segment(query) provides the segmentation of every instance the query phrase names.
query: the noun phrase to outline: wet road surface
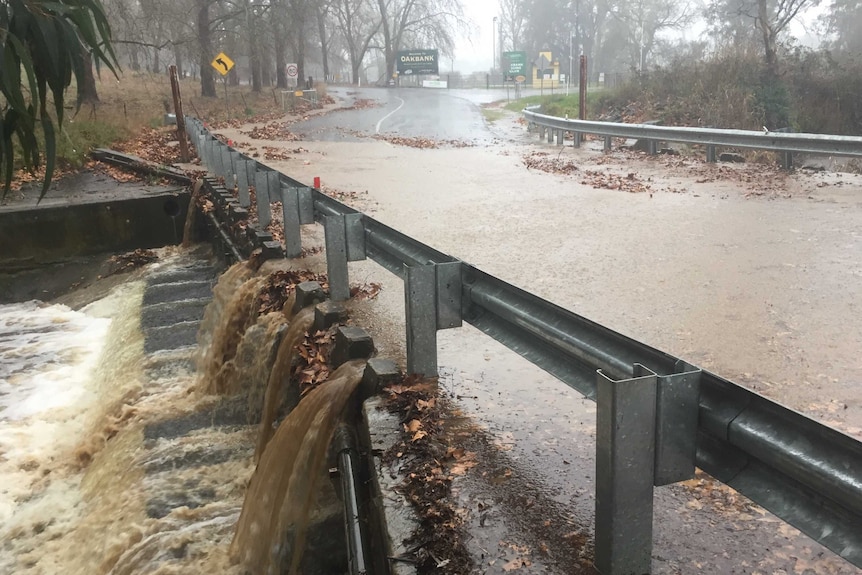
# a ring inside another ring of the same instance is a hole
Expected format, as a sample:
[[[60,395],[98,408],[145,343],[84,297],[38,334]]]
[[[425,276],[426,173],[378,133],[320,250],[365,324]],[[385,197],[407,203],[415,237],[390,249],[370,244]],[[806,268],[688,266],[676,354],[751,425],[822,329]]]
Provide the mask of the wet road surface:
[[[514,117],[488,124],[473,103],[449,103],[452,96],[435,92],[371,90],[387,105],[374,109],[338,112],[309,121],[358,126],[367,133],[379,122],[397,121],[399,101],[437,100],[415,124],[399,118],[399,135],[468,134],[493,144],[460,149],[412,149],[373,139],[306,141],[307,155],[269,164],[304,182],[319,175],[330,191],[356,193],[346,201],[414,237],[582,315],[718,373],[858,437],[862,437],[862,403],[857,386],[862,377],[862,325],[853,321],[862,302],[862,179],[853,175],[801,174],[786,178],[756,165],[732,169],[751,170],[751,177],[718,172],[696,160],[637,159],[618,152],[606,156],[593,149],[555,148],[529,139]],[[469,434],[481,463],[456,486],[480,572],[570,573],[578,557],[569,542],[592,530],[595,410],[592,403],[471,327],[438,333],[441,386],[476,431]],[[700,479],[655,490],[654,573],[859,573],[857,569],[722,485]],[[384,288],[364,319],[383,354],[403,355],[403,291],[400,281],[369,261],[351,264],[352,281],[380,281]],[[585,184],[587,172],[635,174],[651,184],[649,193],[632,194]],[[526,170],[521,156],[536,151],[571,158],[580,168],[573,176]],[[316,140],[325,131],[306,133]],[[242,134],[229,134],[243,145]]]
[[[390,89],[352,89],[336,88],[329,91],[349,110],[313,117],[291,126],[293,132],[315,140],[344,141],[355,141],[364,135],[389,134],[413,138],[430,138],[436,140],[454,140],[473,143],[486,143],[493,138],[479,112],[478,104],[505,98],[505,91]]]

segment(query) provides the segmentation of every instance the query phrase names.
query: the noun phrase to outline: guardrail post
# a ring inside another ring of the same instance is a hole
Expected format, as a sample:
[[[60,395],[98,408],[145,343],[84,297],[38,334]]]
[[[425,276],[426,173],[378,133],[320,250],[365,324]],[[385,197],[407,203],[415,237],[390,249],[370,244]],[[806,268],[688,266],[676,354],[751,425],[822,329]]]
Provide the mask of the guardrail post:
[[[655,452],[657,375],[640,364],[634,364],[633,378],[616,381],[607,377],[600,369],[597,373],[596,493],[595,566],[602,575],[638,575],[651,572],[653,504],[653,487]]]
[[[793,166],[793,153],[790,151],[784,150],[786,151],[781,152],[782,158],[782,168],[786,170],[791,170]]]
[[[244,159],[237,159],[236,169],[238,196],[239,203],[241,207],[246,208],[250,207],[250,198],[249,187],[248,170],[247,166],[248,162]]]
[[[293,258],[300,257],[302,253],[301,235],[299,209],[299,194],[297,188],[282,187],[280,191],[282,204],[284,236],[285,242],[285,254],[287,258]]]
[[[255,175],[257,171],[257,162],[252,159],[246,159],[247,180],[249,187],[256,186],[255,179]]]
[[[717,163],[716,145],[706,145],[706,161],[709,163]]]
[[[266,172],[256,171],[254,174],[254,184],[256,196],[256,202],[258,214],[258,219],[259,225],[262,229],[267,227],[271,222],[271,210],[268,186],[268,176]]]
[[[549,128],[547,131],[547,142],[549,143],[553,143],[553,139],[555,130],[553,128]]]
[[[406,267],[404,276],[407,362],[407,373],[412,374],[419,374],[429,377],[437,377],[437,350],[436,275],[435,264]]]
[[[345,219],[343,215],[324,217],[325,247],[331,301],[346,301],[350,296],[348,270],[348,258]]]
[[[218,177],[222,176],[222,171],[221,148],[221,144],[219,140],[213,138],[210,151],[211,161],[209,167],[209,171],[216,175]]]
[[[233,174],[232,172],[231,155],[231,151],[226,145],[222,145],[221,152],[222,175],[225,181],[225,187],[232,187],[232,182],[228,181],[232,179]]]
[[[612,137],[610,136],[605,136],[604,139],[604,146],[603,148],[604,152],[610,152],[612,147]]]
[[[658,141],[654,140],[651,139],[647,141],[647,153],[650,155],[657,155],[658,151]]]
[[[654,486],[659,486],[689,479],[694,476],[699,408],[701,369],[678,359],[674,369],[675,373],[658,377],[656,405],[656,441]]]
[[[557,144],[558,146],[562,146],[564,144],[565,132],[564,130],[557,130]]]
[[[230,152],[230,157],[231,175],[233,176],[231,179],[231,187],[232,187],[238,184],[237,177],[239,169],[239,163],[241,160],[241,155],[238,151],[231,149]]]
[[[209,172],[217,176],[217,164],[216,160],[218,148],[218,141],[212,138],[208,138],[206,147],[207,151],[207,167]]]
[[[574,132],[573,143],[573,147],[580,147],[580,146],[582,142],[582,133],[578,131]]]
[[[208,134],[201,137],[201,143],[199,149],[199,154],[201,158],[204,169],[205,168],[209,171],[211,171],[211,150],[212,142]]]

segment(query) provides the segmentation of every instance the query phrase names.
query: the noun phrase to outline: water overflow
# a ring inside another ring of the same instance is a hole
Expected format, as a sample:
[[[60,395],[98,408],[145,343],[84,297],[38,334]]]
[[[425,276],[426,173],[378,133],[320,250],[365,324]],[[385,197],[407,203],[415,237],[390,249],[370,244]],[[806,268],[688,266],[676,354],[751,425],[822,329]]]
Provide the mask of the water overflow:
[[[309,521],[329,521],[342,512],[331,509],[336,493],[325,476],[332,434],[362,377],[364,361],[349,361],[303,399],[272,434],[289,385],[296,345],[312,325],[313,310],[305,310],[292,317],[292,299],[280,311],[257,316],[258,292],[266,278],[247,264],[236,264],[220,276],[205,311],[191,286],[213,277],[212,262],[168,255],[153,271],[90,307],[108,307],[106,323],[125,331],[106,335],[96,360],[88,360],[83,386],[110,398],[93,409],[87,432],[77,431],[55,458],[67,460],[62,483],[56,470],[48,477],[49,491],[68,491],[67,516],[57,517],[56,497],[37,492],[30,501],[12,500],[1,509],[6,517],[0,536],[4,551],[0,569],[18,573],[57,572],[130,574],[148,572],[276,573],[299,568]],[[0,413],[0,438],[16,436],[11,407]],[[156,314],[184,321],[150,326]],[[179,340],[177,335],[197,332],[198,343]],[[22,478],[22,486],[36,482],[34,473]],[[196,321],[182,310],[199,309]],[[254,469],[255,446],[259,446],[259,465]],[[7,318],[15,310],[1,309],[0,317]],[[12,439],[2,444],[7,458]],[[30,426],[40,414],[28,414]]]

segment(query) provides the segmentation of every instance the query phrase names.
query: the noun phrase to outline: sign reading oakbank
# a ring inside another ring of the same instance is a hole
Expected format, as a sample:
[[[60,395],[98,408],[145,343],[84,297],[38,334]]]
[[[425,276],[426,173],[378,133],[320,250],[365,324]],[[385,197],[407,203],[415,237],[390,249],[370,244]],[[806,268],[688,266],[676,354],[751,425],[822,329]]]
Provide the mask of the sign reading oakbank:
[[[397,52],[397,72],[401,75],[435,75],[439,74],[438,61],[438,49],[430,49],[428,50],[410,50]]]

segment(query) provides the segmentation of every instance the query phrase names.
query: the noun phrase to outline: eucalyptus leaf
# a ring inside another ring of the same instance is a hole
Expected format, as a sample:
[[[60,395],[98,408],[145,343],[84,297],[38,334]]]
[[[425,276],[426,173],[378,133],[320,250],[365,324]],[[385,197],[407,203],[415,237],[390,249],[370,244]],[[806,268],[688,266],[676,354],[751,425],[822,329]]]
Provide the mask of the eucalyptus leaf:
[[[100,0],[2,0],[0,4],[0,90],[4,98],[0,101],[0,178],[3,182],[3,197],[9,192],[16,163],[16,139],[24,167],[33,169],[39,166],[44,155],[46,170],[40,200],[47,191],[55,170],[58,132],[62,129],[65,90],[70,86],[73,74],[80,83],[92,58],[94,65],[105,64],[115,75],[119,66],[111,44],[111,30]],[[41,129],[45,149],[41,151],[37,131]],[[48,110],[48,96],[53,100],[53,110]]]

